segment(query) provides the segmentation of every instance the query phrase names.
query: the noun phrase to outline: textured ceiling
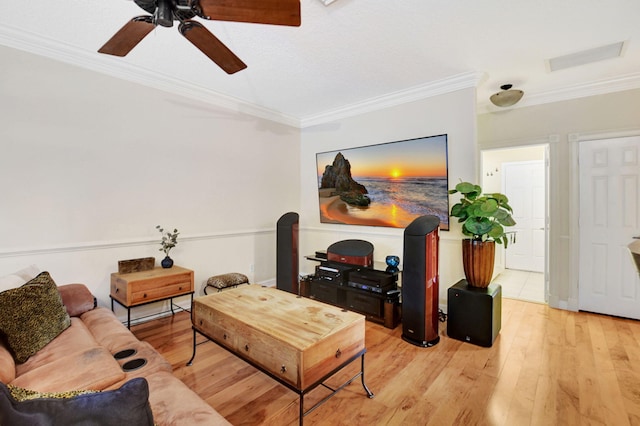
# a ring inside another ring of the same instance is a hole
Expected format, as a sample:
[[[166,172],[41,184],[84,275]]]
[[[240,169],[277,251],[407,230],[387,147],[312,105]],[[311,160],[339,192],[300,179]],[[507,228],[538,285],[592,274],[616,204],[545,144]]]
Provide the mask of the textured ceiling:
[[[319,0],[301,0],[302,27],[287,27],[199,20],[247,64],[248,68],[233,75],[227,75],[179,34],[176,28],[158,27],[123,59],[99,54],[97,50],[131,17],[146,14],[131,0],[31,0],[27,2],[3,1],[0,5],[0,44],[21,49],[127,79],[302,127],[384,104],[470,87],[477,86],[479,112],[498,110],[488,103],[488,97],[507,82],[526,93],[519,106],[640,87],[640,2],[633,0],[482,0],[437,1],[433,0],[338,0],[326,6]],[[620,41],[626,41],[622,57],[552,72],[547,71],[547,59]]]

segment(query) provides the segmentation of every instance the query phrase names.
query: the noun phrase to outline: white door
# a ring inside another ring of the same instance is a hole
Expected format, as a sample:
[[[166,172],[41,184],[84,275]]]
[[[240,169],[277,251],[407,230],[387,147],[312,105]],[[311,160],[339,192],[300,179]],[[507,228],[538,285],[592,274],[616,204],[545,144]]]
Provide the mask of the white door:
[[[503,163],[503,185],[510,204],[514,211],[512,216],[516,222],[515,226],[506,230],[516,232],[516,244],[510,245],[505,252],[505,268],[539,272],[544,272],[545,262],[545,214],[546,210],[545,181],[545,168],[544,161],[527,161],[521,162]]]
[[[579,142],[579,183],[580,187],[579,250],[579,309],[594,312],[630,318],[640,319],[640,280],[627,247],[640,232],[640,136],[613,139]]]

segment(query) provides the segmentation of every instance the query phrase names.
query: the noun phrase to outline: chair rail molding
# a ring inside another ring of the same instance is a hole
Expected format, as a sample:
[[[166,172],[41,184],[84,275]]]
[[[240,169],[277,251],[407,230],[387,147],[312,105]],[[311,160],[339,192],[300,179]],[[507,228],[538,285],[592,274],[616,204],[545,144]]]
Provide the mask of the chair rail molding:
[[[159,238],[137,238],[136,239],[109,241],[88,242],[84,243],[78,242],[74,243],[54,245],[42,247],[20,248],[0,250],[0,258],[40,255],[95,250],[104,250],[117,248],[141,246],[154,245],[159,244]],[[189,235],[180,235],[180,242],[222,239],[271,234],[275,234],[275,229],[265,228],[260,229],[236,230],[232,231],[208,233]]]

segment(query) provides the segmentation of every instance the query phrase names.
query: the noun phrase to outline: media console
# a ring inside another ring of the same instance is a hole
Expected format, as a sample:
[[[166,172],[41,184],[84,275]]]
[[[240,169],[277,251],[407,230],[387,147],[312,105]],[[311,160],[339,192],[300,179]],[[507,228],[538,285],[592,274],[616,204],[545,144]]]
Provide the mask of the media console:
[[[382,324],[386,327],[392,329],[396,327],[400,321],[400,291],[397,286],[398,272],[394,273],[368,267],[332,261],[317,255],[304,257],[309,260],[319,262],[315,274],[302,279],[300,285],[300,295],[363,314],[367,320]]]

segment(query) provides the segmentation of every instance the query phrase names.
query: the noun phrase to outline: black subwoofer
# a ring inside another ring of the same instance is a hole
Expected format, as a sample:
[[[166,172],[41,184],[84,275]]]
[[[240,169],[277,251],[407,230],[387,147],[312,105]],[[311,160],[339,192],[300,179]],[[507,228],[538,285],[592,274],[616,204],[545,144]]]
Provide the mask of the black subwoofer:
[[[501,328],[501,301],[502,290],[499,284],[491,284],[486,288],[469,287],[466,280],[462,280],[448,289],[447,316],[447,336],[481,346],[488,347],[492,346]]]
[[[423,347],[434,346],[439,340],[438,328],[439,276],[438,271],[439,249],[439,217],[427,215],[416,218],[404,231],[404,248],[402,278],[402,319],[403,329],[402,338],[410,343]]]
[[[289,212],[280,217],[277,223],[277,231],[276,235],[277,241],[277,247],[276,254],[277,258],[276,283],[276,288],[296,294],[299,292],[299,252],[298,237],[299,215],[294,212]]]

